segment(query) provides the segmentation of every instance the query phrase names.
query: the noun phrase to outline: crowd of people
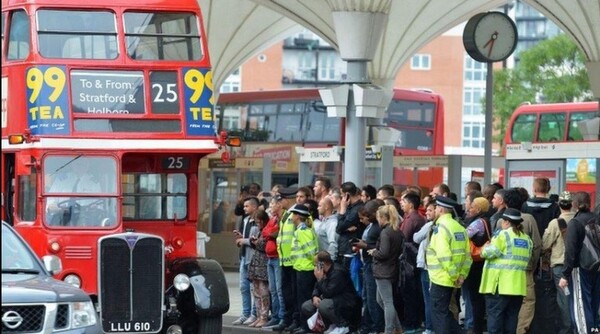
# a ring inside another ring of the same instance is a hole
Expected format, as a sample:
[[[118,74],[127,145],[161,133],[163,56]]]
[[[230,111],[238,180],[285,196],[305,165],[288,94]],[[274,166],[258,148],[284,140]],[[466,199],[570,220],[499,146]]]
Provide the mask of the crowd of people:
[[[584,192],[562,193],[558,199],[550,197],[550,181],[543,177],[534,179],[532,196],[523,188],[504,188],[498,183],[483,186],[473,180],[466,184],[464,201],[462,205],[446,184],[437,184],[429,194],[423,194],[419,187],[411,186],[400,192],[391,185],[359,187],[351,181],[334,188],[327,177],[317,177],[313,185],[297,188],[274,186],[267,202],[258,184],[252,184],[236,204],[235,213],[242,217],[234,240],[240,251],[240,288],[242,296],[242,314],[232,324],[300,334],[323,330],[325,334],[366,333],[547,333],[594,333],[600,330],[600,215],[592,210],[590,195]],[[308,321],[317,311],[325,326],[310,327]]]

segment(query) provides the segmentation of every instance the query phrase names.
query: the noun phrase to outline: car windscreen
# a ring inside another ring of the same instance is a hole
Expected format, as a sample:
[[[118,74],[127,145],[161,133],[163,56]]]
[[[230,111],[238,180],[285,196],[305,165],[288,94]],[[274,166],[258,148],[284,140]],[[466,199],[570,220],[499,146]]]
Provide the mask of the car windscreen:
[[[2,235],[1,239],[2,249],[2,258],[1,262],[2,266],[2,273],[15,273],[19,272],[28,273],[36,273],[43,272],[43,270],[34,256],[23,242],[17,235],[16,232],[5,225],[2,225]]]

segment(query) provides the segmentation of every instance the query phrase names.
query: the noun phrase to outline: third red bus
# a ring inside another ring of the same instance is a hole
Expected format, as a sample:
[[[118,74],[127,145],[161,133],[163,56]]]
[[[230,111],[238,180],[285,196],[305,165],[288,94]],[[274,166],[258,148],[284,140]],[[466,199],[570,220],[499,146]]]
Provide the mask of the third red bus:
[[[218,129],[227,130],[230,134],[241,136],[244,144],[251,145],[257,142],[266,142],[280,145],[293,143],[305,147],[323,147],[343,144],[343,124],[339,118],[329,118],[320,97],[318,89],[299,89],[224,93],[219,96],[215,113],[218,119]],[[394,89],[393,97],[383,119],[369,126],[368,143],[374,145],[382,141],[393,142],[395,155],[414,156],[444,155],[444,104],[441,96],[431,92],[403,89]],[[423,188],[431,189],[434,184],[442,182],[443,168],[413,169],[394,168],[393,184],[401,186],[412,185],[416,179]],[[329,176],[336,184],[341,173],[339,167],[331,164],[322,164],[312,169],[318,174]],[[292,184],[297,176],[297,170],[290,170],[273,176],[273,183]],[[252,157],[252,153],[242,149],[246,157]]]
[[[534,144],[543,143],[580,142],[598,142],[600,138],[600,111],[598,102],[574,102],[572,103],[537,104],[524,104],[517,108],[509,121],[505,137],[505,145],[527,142]],[[597,159],[578,157],[576,151],[569,156],[561,157],[566,159],[566,191],[584,191],[590,193],[592,197],[592,202],[595,202],[597,176]]]

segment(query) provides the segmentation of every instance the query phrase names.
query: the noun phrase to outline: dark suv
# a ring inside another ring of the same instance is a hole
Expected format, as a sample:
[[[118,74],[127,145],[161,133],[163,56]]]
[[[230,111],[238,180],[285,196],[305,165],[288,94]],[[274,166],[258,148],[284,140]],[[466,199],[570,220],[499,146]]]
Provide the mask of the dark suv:
[[[81,290],[67,283],[55,279],[50,275],[55,274],[61,270],[60,260],[55,256],[44,256],[41,261],[14,229],[2,221],[2,235],[1,239],[2,251],[2,308],[1,313],[2,333],[51,333],[58,332],[67,334],[80,333],[102,333],[93,304],[87,294]]]

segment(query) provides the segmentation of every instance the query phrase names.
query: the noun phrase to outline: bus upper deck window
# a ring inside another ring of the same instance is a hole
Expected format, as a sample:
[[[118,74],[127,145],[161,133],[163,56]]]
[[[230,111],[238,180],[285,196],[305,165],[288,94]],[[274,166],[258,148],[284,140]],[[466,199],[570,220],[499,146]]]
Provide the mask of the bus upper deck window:
[[[76,11],[54,10],[39,10],[37,14],[38,24],[39,51],[42,56],[49,58],[94,59],[115,59],[118,54],[116,24],[115,13],[103,11]]]
[[[200,60],[202,57],[202,50],[200,42],[200,34],[197,17],[195,15],[187,13],[139,13],[129,12],[124,14],[125,29],[127,50],[129,57],[136,60],[168,60],[183,61]]]
[[[534,138],[534,134],[537,116],[534,114],[524,114],[518,116],[515,121],[511,130],[511,135],[512,141],[516,143],[527,142],[533,142]]]
[[[24,59],[28,56],[30,49],[29,19],[25,11],[17,11],[12,14],[9,35],[8,53],[7,58],[10,60]]]

